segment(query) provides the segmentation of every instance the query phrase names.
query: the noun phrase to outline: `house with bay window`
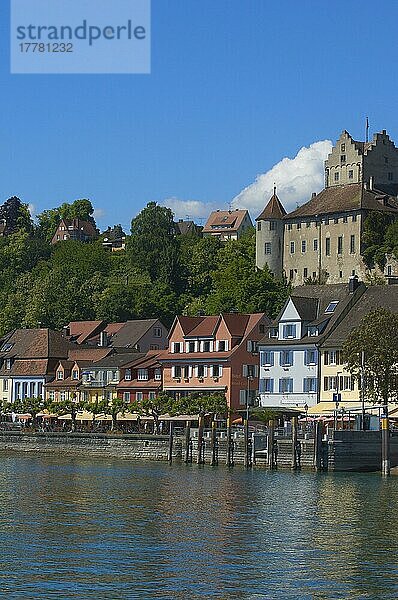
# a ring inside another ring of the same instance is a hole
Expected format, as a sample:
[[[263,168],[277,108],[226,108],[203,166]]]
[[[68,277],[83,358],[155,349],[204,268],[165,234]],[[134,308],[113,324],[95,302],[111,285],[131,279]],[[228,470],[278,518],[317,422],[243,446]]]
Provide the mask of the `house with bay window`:
[[[227,313],[216,316],[176,317],[170,332],[168,350],[161,353],[158,359],[163,368],[163,391],[175,396],[187,395],[193,392],[212,393],[216,392],[225,393],[228,404],[232,409],[239,409],[245,406],[247,398],[251,404],[258,394],[258,342],[264,335],[270,321],[265,313],[249,314]]]
[[[320,346],[348,313],[366,289],[363,284],[359,284],[356,278],[352,278],[349,284],[323,285],[310,285],[297,287],[285,304],[277,319],[269,326],[266,336],[259,342],[260,368],[259,393],[261,406],[272,408],[297,408],[312,407],[319,401],[321,376]]]

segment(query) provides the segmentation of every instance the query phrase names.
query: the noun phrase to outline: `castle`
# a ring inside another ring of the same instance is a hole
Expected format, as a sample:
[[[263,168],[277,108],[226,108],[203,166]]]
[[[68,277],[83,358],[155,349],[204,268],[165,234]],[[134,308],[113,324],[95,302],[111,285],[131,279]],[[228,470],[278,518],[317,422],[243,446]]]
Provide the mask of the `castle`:
[[[277,196],[275,187],[272,197],[256,220],[256,266],[262,270],[266,264],[275,275],[286,277],[295,287],[309,281],[324,283],[342,283],[355,274],[361,279],[365,278],[367,271],[363,258],[364,245],[363,238],[364,220],[374,210],[388,215],[393,219],[398,218],[398,149],[384,130],[375,134],[370,142],[356,142],[347,131],[343,131],[325,162],[325,187],[319,194],[314,193],[309,201],[288,214]]]

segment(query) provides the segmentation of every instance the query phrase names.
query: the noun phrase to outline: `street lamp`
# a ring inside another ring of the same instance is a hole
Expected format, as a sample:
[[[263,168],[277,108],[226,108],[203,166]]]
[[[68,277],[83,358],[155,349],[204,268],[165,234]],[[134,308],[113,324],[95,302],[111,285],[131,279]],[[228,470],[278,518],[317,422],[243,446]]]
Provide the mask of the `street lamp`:
[[[308,405],[307,402],[304,406],[305,413],[306,417],[306,430],[308,430]]]

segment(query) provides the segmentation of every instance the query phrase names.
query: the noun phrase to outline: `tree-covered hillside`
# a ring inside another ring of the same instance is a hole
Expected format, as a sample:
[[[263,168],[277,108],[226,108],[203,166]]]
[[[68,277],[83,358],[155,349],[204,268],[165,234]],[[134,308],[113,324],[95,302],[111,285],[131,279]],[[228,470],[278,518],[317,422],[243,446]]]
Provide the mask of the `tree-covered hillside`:
[[[104,319],[108,321],[123,321],[127,319],[158,317],[169,325],[177,313],[194,315],[201,311],[210,314],[233,310],[250,312],[264,311],[274,316],[288,295],[288,288],[284,282],[275,279],[267,270],[259,271],[255,269],[255,231],[251,231],[239,240],[223,243],[213,238],[201,238],[195,235],[175,235],[172,210],[150,202],[132,222],[126,250],[112,253],[101,245],[101,241],[86,243],[74,241],[61,241],[51,247],[50,240],[61,218],[93,219],[93,210],[89,200],[79,200],[71,204],[66,204],[38,215],[37,224],[26,219],[26,205],[20,204],[21,217],[17,231],[0,238],[0,336],[17,327],[43,327],[60,328],[70,320],[91,319]]]

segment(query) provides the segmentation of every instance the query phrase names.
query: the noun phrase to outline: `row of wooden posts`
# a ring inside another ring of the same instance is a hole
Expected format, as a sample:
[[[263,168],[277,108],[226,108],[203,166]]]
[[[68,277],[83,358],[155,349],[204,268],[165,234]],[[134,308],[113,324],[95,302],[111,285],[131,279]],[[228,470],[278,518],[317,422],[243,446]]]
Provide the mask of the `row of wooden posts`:
[[[275,439],[275,421],[271,419],[268,423],[267,467],[274,470],[277,466],[277,460],[278,450],[277,443]],[[298,433],[298,421],[297,417],[292,417],[292,436],[291,440],[292,448],[292,453],[291,468],[295,470],[301,467],[301,463],[299,454]],[[320,423],[317,422],[315,432],[314,461],[314,468],[317,470],[323,470],[325,466],[322,461],[322,428]],[[255,460],[255,454],[251,446],[252,441],[249,436],[249,425],[246,418],[244,421],[244,466],[248,468],[252,467]],[[203,435],[204,427],[204,418],[200,415],[198,425],[198,429],[197,448],[195,460],[196,464],[205,464],[205,444]],[[231,419],[227,418],[227,423],[225,464],[229,467],[234,466],[234,443],[232,439],[232,434]],[[210,442],[211,451],[209,465],[214,466],[219,464],[218,445],[216,422],[212,420]],[[183,459],[187,463],[193,463],[191,431],[191,426],[190,421],[186,421],[185,438]],[[169,437],[168,456],[169,463],[173,458],[174,429],[171,421]]]

